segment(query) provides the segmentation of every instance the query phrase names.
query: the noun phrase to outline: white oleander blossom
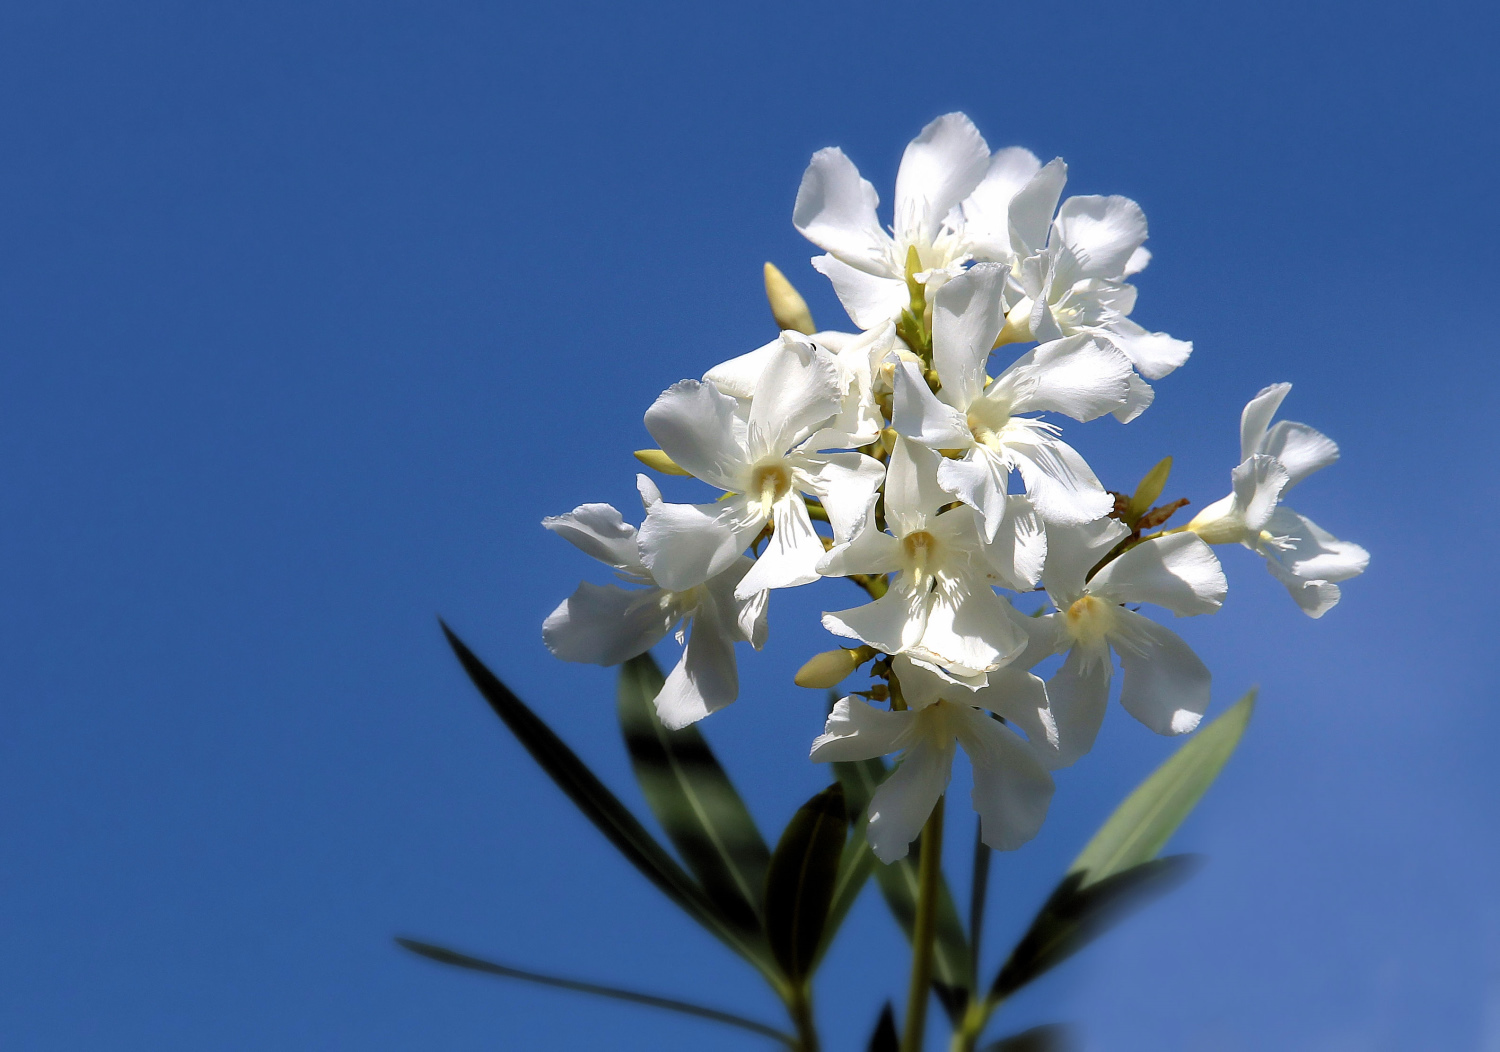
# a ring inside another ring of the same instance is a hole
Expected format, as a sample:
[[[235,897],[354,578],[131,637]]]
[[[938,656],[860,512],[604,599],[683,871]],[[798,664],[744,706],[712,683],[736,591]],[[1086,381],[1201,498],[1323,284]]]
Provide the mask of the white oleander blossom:
[[[886,323],[867,332],[854,334],[827,330],[806,336],[789,331],[759,348],[722,363],[706,372],[703,379],[713,383],[723,392],[745,401],[751,398],[767,366],[778,353],[783,339],[807,342],[830,358],[837,372],[841,407],[828,429],[847,436],[846,445],[853,447],[868,445],[876,439],[886,424],[877,399],[881,393],[889,393],[889,376],[897,360],[917,360],[896,336],[894,324]]]
[[[1085,422],[1120,408],[1127,401],[1131,363],[1106,341],[1088,334],[1041,344],[1018,359],[994,380],[987,382],[986,363],[1005,318],[1001,297],[1006,271],[996,264],[979,264],[947,284],[935,295],[932,321],[933,363],[942,387],[934,395],[918,367],[905,362],[896,372],[893,426],[897,432],[929,448],[958,451],[958,459],[944,458],[936,470],[940,486],[981,513],[987,538],[994,538],[1005,520],[1009,472],[1019,471],[1032,505],[1047,522],[1073,524],[1092,521],[1107,513],[1114,502],[1082,457],[1059,438],[1057,426],[1023,414],[1051,410]]]
[[[1129,318],[1136,304],[1137,289],[1125,279],[1145,267],[1151,255],[1142,247],[1147,235],[1146,215],[1134,201],[1120,196],[1076,196],[1065,200],[1047,231],[1046,245],[1026,243],[1037,234],[1017,235],[1013,280],[1024,293],[1009,307],[1007,334],[1010,339],[1047,341],[1085,333],[1107,336],[1130,360],[1139,376],[1132,376],[1129,403],[1113,412],[1122,421],[1131,420],[1151,404],[1155,392],[1142,378],[1159,380],[1183,364],[1192,352],[1192,344],[1159,332],[1150,332]],[[1034,214],[1055,207],[1062,183],[1057,181],[1049,203],[1038,199],[1030,210]]]
[[[734,591],[753,563],[742,555],[719,574],[698,585],[678,592],[661,587],[640,559],[637,532],[610,504],[584,504],[567,514],[543,519],[543,525],[615,570],[619,578],[639,588],[584,583],[543,622],[543,639],[552,653],[563,660],[611,666],[645,653],[677,625],[676,639],[685,650],[654,701],[662,724],[674,730],[686,726],[735,700],[739,688],[734,643],[747,641],[760,650],[767,634],[765,591],[741,600]],[[654,483],[639,475],[643,501],[648,507],[659,499]]]
[[[826,551],[812,525],[803,494],[819,497],[837,538],[847,537],[872,499],[885,471],[877,460],[856,452],[822,452],[827,448],[848,445],[847,437],[825,429],[842,409],[837,370],[827,354],[795,334],[786,334],[762,371],[746,406],[711,383],[685,379],[663,393],[645,415],[646,427],[661,448],[682,469],[729,494],[716,503],[695,505],[660,502],[651,505],[641,531],[642,561],[666,588],[687,589],[723,572],[770,523],[774,528],[766,546],[735,590],[741,599],[763,590],[812,583],[819,575],[815,567]]]
[[[1009,512],[1017,528],[1002,532],[994,544],[986,543],[973,510],[961,505],[942,511],[953,499],[937,485],[935,452],[899,439],[889,458],[883,509],[890,533],[878,528],[873,502],[852,538],[829,551],[817,568],[822,575],[895,574],[884,596],[860,607],[823,614],[823,624],[832,633],[855,639],[889,654],[905,653],[961,676],[977,676],[1000,668],[1026,648],[1028,638],[1012,605],[993,591],[995,585],[1017,588],[1040,571],[1043,552],[1043,526],[1020,497]]]
[[[870,329],[897,318],[910,302],[907,266],[911,250],[915,250],[921,269],[911,276],[933,293],[944,282],[960,274],[970,260],[1012,261],[1010,226],[1027,197],[1023,193],[1032,181],[1047,182],[1053,177],[1030,151],[1015,146],[992,153],[977,129],[965,115],[952,112],[931,122],[905,149],[896,179],[892,229],[887,233],[877,220],[878,193],[839,148],[826,148],[815,153],[800,184],[792,222],[801,233],[828,254],[813,259],[813,266],[828,277],[847,312],[861,329]]]
[[[1218,611],[1227,592],[1227,581],[1210,547],[1190,532],[1161,537],[1137,544],[1088,577],[1089,572],[1130,530],[1115,519],[1103,519],[1077,527],[1049,527],[1047,561],[1041,579],[1057,611],[1032,621],[1033,646],[1023,661],[1029,666],[1050,653],[1068,653],[1060,669],[1046,685],[1059,736],[1059,763],[1069,765],[1091,748],[1104,717],[1112,675],[1111,648],[1118,654],[1123,671],[1122,706],[1155,733],[1175,736],[1195,730],[1210,701],[1210,671],[1179,635],[1123,604],[1154,603],[1182,617]]]
[[[1317,619],[1338,603],[1342,595],[1338,583],[1360,574],[1368,565],[1369,553],[1359,545],[1338,539],[1281,502],[1286,492],[1309,475],[1337,461],[1338,446],[1326,436],[1305,424],[1285,420],[1270,424],[1292,385],[1283,382],[1264,388],[1243,409],[1241,423],[1241,462],[1232,472],[1233,492],[1203,509],[1186,527],[1210,544],[1239,543],[1265,558],[1269,572],[1284,585],[1305,614]]]
[[[961,745],[971,761],[974,779],[972,802],[981,819],[981,839],[993,849],[1006,851],[1018,848],[1036,836],[1045,818],[1055,785],[1041,756],[1055,751],[1056,735],[1049,716],[1046,691],[1040,679],[1019,669],[1007,668],[991,673],[987,685],[975,691],[956,685],[898,655],[892,665],[908,709],[897,711],[877,708],[854,696],[842,698],[830,714],[823,734],[814,741],[810,757],[816,762],[863,760],[898,752],[902,754],[893,773],[877,789],[870,802],[867,838],[877,858],[888,864],[905,856],[949,783],[956,748]],[[1019,726],[1028,736],[1023,740],[1010,726]]]

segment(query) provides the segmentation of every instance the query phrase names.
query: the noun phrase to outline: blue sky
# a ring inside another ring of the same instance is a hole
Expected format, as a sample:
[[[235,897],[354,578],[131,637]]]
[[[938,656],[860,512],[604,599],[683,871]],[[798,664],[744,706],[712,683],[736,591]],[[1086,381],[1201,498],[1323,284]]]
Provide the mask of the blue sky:
[[[1140,421],[1080,429],[1076,441],[1108,484],[1124,488],[1167,452],[1178,458],[1170,492],[1201,504],[1225,492],[1241,404],[1269,381],[1295,382],[1285,413],[1334,435],[1345,458],[1298,490],[1298,509],[1374,553],[1371,568],[1322,622],[1304,619],[1249,552],[1226,552],[1230,605],[1182,629],[1216,672],[1216,708],[1259,682],[1263,701],[1240,754],[1175,843],[1211,856],[1201,875],[1014,1002],[1011,1022],[1077,1021],[1092,1051],[1500,1049],[1495,646],[1497,157],[1496,14],[1477,4],[794,5],[108,4],[59,2],[0,9],[0,978],[0,1036],[10,1049],[761,1048],[761,1041],[678,1019],[444,970],[391,948],[398,931],[525,965],[654,989],[774,1018],[756,980],[619,861],[482,707],[442,644],[440,613],[631,802],[639,805],[614,724],[610,672],[554,662],[538,637],[543,616],[595,567],[537,523],[586,500],[630,507],[642,412],[661,388],[770,337],[759,266],[775,260],[831,326],[840,314],[789,219],[798,178],[813,149],[841,144],[887,197],[902,145],[936,114],[963,108],[991,141],[1069,160],[1071,193],[1126,193],[1147,209],[1154,254],[1135,317],[1197,345]],[[770,832],[825,778],[804,757],[823,708],[790,674],[823,640],[816,613],[847,598],[828,582],[773,599],[771,645],[743,663],[743,699],[705,728]],[[1044,834],[994,866],[989,942],[996,953],[1112,805],[1172,748],[1115,710],[1093,755],[1064,775]],[[899,936],[870,892],[824,970],[819,995],[832,1050],[860,1048],[881,1001],[905,988]]]

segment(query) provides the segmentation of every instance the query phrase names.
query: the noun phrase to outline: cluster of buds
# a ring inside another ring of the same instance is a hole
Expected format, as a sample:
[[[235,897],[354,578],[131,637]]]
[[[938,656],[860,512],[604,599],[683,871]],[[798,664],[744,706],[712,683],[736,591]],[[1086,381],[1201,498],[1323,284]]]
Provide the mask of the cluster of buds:
[[[1055,421],[1134,420],[1152,403],[1156,381],[1187,361],[1193,345],[1131,321],[1137,290],[1128,280],[1149,263],[1145,214],[1122,196],[1062,197],[1067,167],[1015,147],[992,152],[967,116],[953,113],[933,121],[907,146],[897,175],[892,226],[879,225],[877,192],[838,148],[815,153],[796,196],[794,226],[826,253],[815,258],[859,332],[817,331],[802,296],[768,263],[765,278],[780,337],[668,388],[644,414],[657,448],[636,453],[654,471],[692,477],[723,493],[704,504],[669,503],[647,475],[637,476],[645,520],[636,528],[609,504],[586,504],[543,524],[614,569],[626,586],[583,584],[545,620],[546,645],[562,659],[612,666],[647,651],[674,630],[684,652],[655,701],[663,725],[681,729],[737,698],[736,643],[765,644],[769,592],[841,576],[864,590],[867,603],[824,613],[823,627],[853,644],[813,657],[797,675],[800,685],[829,689],[869,664],[872,686],[837,702],[810,753],[816,762],[902,756],[869,805],[867,838],[882,862],[903,858],[946,788],[959,745],[970,758],[984,843],[1013,850],[1037,834],[1053,793],[1052,773],[1090,751],[1104,715],[1118,655],[1123,708],[1155,732],[1172,736],[1194,730],[1210,702],[1210,672],[1181,637],[1138,609],[1145,603],[1185,617],[1218,611],[1228,587],[1212,545],[1240,543],[1259,553],[1308,616],[1319,617],[1339,601],[1338,583],[1363,571],[1369,556],[1280,503],[1288,489],[1339,456],[1334,442],[1302,423],[1272,421],[1291,385],[1270,385],[1245,406],[1231,492],[1179,528],[1161,529],[1183,501],[1156,507],[1171,462],[1163,461],[1129,497],[1107,491]],[[1027,615],[1012,600],[1040,590],[1049,605]],[[1061,666],[1045,682],[1030,670],[1061,654]],[[1000,349],[1022,351],[1006,364],[991,366]]]

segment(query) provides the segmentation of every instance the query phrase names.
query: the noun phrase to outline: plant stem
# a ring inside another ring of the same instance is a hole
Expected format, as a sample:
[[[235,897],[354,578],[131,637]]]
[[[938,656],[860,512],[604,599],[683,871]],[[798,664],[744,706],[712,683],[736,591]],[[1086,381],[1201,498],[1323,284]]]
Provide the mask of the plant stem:
[[[986,904],[991,856],[990,848],[982,842],[982,827],[976,824],[971,890],[969,925],[969,937],[971,952],[971,966],[975,984],[979,983],[981,960],[981,943],[985,908]]]
[[[815,1019],[812,1007],[810,984],[805,982],[794,989],[787,1001],[787,1007],[797,1035],[796,1052],[820,1052],[820,1041],[816,1030]]]
[[[977,996],[970,1001],[963,1019],[954,1031],[950,1044],[950,1052],[974,1052],[979,1038],[998,1003],[987,996]]]
[[[926,1011],[930,996],[938,888],[940,879],[945,797],[939,797],[921,835],[918,897],[913,932],[913,957],[904,1030],[900,1048],[901,1052],[921,1052],[925,1033]]]

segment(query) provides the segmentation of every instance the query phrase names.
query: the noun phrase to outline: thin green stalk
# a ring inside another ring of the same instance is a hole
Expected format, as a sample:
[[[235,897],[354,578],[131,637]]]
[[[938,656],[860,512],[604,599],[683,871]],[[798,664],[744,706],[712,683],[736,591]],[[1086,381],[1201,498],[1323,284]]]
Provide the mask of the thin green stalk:
[[[944,797],[939,797],[921,835],[918,899],[912,937],[913,956],[904,1031],[900,1047],[901,1052],[921,1052],[925,1033],[926,1011],[930,996],[938,890],[940,878],[944,815]]]
[[[982,827],[976,822],[969,918],[969,941],[971,950],[972,970],[976,984],[981,973],[981,941],[989,878],[991,849],[981,841]]]
[[[794,1047],[800,1052],[820,1052],[820,1040],[817,1033],[811,999],[810,983],[804,983],[793,991],[787,1000],[787,1007],[797,1035],[797,1042]]]

